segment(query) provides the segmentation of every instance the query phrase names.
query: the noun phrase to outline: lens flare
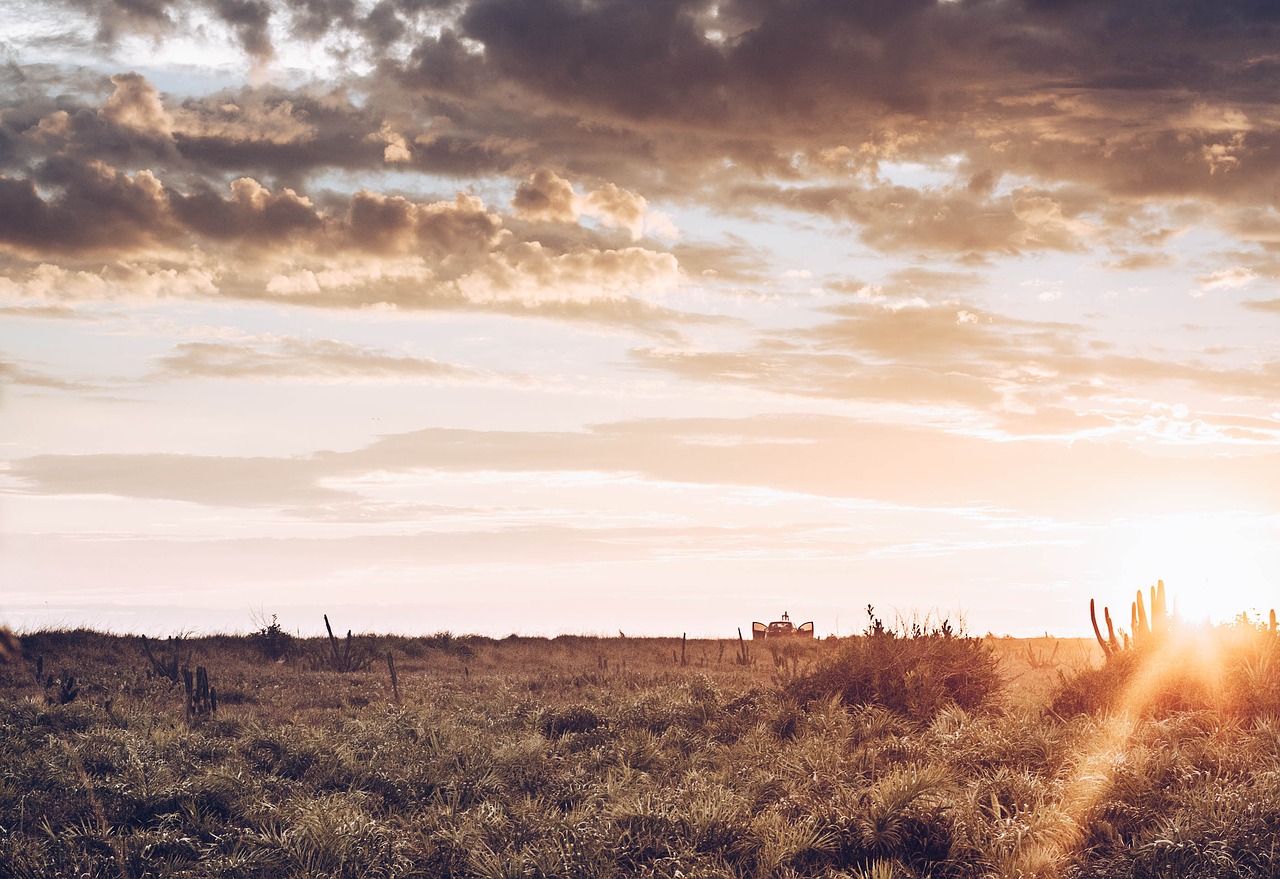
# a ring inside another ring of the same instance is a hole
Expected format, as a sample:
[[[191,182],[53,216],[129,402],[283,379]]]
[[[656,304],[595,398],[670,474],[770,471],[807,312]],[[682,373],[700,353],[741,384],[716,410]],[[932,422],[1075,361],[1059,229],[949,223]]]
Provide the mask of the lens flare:
[[[1255,617],[1276,603],[1274,583],[1267,570],[1275,528],[1272,522],[1244,515],[1222,513],[1213,515],[1177,514],[1140,520],[1132,523],[1135,534],[1121,563],[1120,582],[1133,590],[1156,577],[1164,579],[1174,599],[1170,609],[1185,621],[1221,623],[1230,621],[1243,612]]]

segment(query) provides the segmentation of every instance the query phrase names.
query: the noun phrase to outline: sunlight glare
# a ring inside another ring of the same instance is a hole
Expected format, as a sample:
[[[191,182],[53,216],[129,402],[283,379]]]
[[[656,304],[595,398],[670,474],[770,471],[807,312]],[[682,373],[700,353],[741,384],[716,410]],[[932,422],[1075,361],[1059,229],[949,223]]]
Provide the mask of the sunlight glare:
[[[1264,616],[1276,604],[1274,587],[1264,563],[1270,544],[1269,526],[1253,517],[1230,514],[1176,514],[1132,522],[1136,534],[1122,562],[1123,582],[1132,589],[1151,587],[1157,579],[1164,579],[1168,590],[1170,610],[1189,622],[1226,623],[1242,612]]]

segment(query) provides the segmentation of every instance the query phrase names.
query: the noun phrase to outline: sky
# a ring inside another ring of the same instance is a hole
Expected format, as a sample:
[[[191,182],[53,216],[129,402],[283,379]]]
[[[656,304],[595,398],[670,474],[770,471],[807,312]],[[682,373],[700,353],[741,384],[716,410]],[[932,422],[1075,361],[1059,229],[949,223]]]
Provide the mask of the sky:
[[[825,635],[860,632],[868,617],[958,619],[973,633],[1086,635],[1090,597],[1117,610],[1161,577],[1183,616],[1219,620],[1280,605],[1280,9],[1262,0],[70,0],[15,0],[0,26],[0,621],[24,630],[64,625],[150,633],[254,630],[275,615],[288,631],[319,632],[326,612],[338,628],[409,633],[731,635],[786,612]]]

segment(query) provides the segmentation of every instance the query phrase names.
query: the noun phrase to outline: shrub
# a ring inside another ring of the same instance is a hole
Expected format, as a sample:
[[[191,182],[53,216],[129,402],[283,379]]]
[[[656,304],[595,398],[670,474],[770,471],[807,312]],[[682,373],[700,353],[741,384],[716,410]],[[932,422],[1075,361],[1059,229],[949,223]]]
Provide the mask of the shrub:
[[[849,639],[832,655],[818,661],[809,671],[800,673],[783,685],[784,694],[802,703],[837,698],[845,705],[877,705],[914,720],[927,721],[946,706],[956,705],[968,711],[986,708],[1001,688],[997,657],[982,639],[958,633],[946,619],[933,626],[917,622],[894,631],[873,616],[864,634]]]
[[[279,624],[277,616],[273,614],[269,623],[264,622],[261,628],[252,634],[251,638],[264,657],[273,661],[278,661],[293,656],[296,650],[296,639]]]

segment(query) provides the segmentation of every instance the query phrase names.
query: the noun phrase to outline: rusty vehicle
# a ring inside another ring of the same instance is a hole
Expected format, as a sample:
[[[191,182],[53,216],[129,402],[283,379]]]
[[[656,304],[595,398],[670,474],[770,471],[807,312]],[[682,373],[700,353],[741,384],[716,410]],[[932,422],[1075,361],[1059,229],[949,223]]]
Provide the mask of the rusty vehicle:
[[[814,638],[814,623],[810,621],[795,625],[790,619],[788,613],[784,612],[780,620],[774,621],[767,624],[758,621],[752,623],[752,635],[754,640],[780,638]]]

